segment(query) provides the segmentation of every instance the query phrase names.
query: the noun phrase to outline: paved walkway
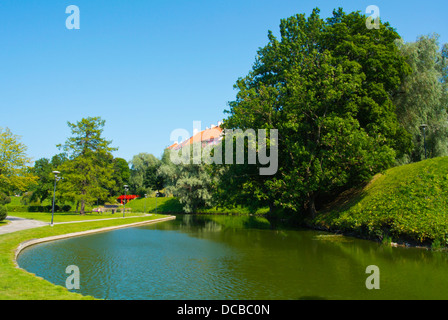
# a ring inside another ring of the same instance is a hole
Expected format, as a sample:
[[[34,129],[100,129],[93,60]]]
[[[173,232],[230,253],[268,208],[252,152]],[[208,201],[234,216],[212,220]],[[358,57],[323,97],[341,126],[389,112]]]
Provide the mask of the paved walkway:
[[[12,216],[9,216],[5,219],[10,221],[7,225],[3,226],[0,227],[0,234],[4,234],[18,231],[28,229],[49,225],[49,223],[44,222],[35,220],[16,217]]]
[[[0,227],[0,235],[14,232],[27,229],[35,228],[43,226],[47,226],[51,223],[36,220],[16,217],[12,216],[9,216],[5,219],[11,221],[6,225]],[[55,222],[54,225],[61,224],[79,223],[88,222],[109,220],[118,219],[123,219],[123,217],[113,217],[115,218],[110,218],[94,219],[77,221],[61,222]],[[130,216],[124,218],[131,218],[147,216],[151,216],[153,214],[146,214],[141,216]]]
[[[127,216],[123,217],[121,216],[109,218],[105,218],[93,219],[75,221],[59,222],[54,222],[54,225],[59,224],[64,224],[81,223],[85,222],[102,221],[110,220],[121,219],[136,218],[141,217],[152,216],[152,214],[143,214],[145,215],[133,216]]]

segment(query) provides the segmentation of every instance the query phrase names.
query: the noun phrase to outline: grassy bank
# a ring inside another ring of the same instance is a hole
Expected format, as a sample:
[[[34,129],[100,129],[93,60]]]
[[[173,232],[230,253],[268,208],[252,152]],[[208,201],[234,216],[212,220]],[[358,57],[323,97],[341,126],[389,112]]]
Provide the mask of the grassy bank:
[[[16,248],[23,242],[32,239],[36,239],[76,232],[99,229],[106,227],[118,226],[133,223],[156,219],[165,216],[159,215],[152,215],[126,219],[120,219],[97,221],[93,221],[86,223],[63,224],[52,227],[46,226],[33,229],[25,230],[8,234],[0,235],[0,300],[4,300],[8,299],[17,300],[24,299],[28,300],[45,299],[56,300],[93,299],[93,297],[87,297],[69,291],[63,287],[55,285],[43,279],[37,277],[21,269],[15,267],[14,258]]]
[[[126,207],[132,209],[132,213],[141,213],[145,212],[154,213],[157,211],[157,213],[183,213],[182,206],[179,201],[175,198],[171,197],[159,197],[157,198],[153,197],[151,198],[139,198],[131,201],[126,204]]]
[[[390,169],[383,174],[378,175],[367,185],[362,188],[350,190],[340,195],[338,199],[327,207],[312,223],[317,226],[340,231],[387,242],[409,242],[430,245],[436,248],[448,246],[448,157],[442,157],[423,161]]]
[[[183,207],[181,203],[176,198],[172,197],[162,197],[158,198],[148,198],[146,199],[142,198],[133,200],[126,204],[126,208],[132,208],[132,213],[151,212],[156,212],[156,206],[158,213],[183,213]],[[269,212],[269,208],[261,208],[254,212],[245,207],[239,206],[231,208],[223,208],[215,207],[204,209],[206,208],[202,208],[195,212],[197,214],[219,214],[242,215],[250,215],[248,214],[263,215]]]

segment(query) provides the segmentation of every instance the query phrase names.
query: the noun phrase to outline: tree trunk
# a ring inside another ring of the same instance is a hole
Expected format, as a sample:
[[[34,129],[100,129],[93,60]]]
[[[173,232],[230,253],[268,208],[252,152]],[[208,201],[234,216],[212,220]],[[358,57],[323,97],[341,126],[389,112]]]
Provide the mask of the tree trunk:
[[[78,199],[76,206],[76,213],[80,212],[79,211],[79,201]]]
[[[275,207],[273,202],[270,202],[269,205],[269,215],[272,216],[274,215],[275,211]]]
[[[316,217],[317,213],[315,206],[315,194],[313,193],[311,193],[310,197],[309,195],[308,206],[308,211],[309,215],[313,220]]]
[[[81,203],[80,215],[84,216],[85,214],[85,197],[87,193],[87,192],[84,188],[81,192],[82,196],[81,201],[80,199]]]
[[[81,201],[81,206],[80,215],[85,215],[85,201],[83,198]]]

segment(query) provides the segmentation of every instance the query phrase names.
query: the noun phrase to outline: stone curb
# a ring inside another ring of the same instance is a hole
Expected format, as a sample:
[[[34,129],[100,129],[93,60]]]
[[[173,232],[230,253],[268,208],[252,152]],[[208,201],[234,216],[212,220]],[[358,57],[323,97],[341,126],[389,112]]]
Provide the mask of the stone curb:
[[[44,238],[27,240],[23,242],[16,248],[15,252],[14,263],[16,267],[22,269],[18,265],[17,258],[22,250],[28,247],[38,244],[46,242],[52,241],[74,237],[87,235],[96,233],[105,232],[117,229],[140,226],[141,225],[152,224],[165,221],[177,219],[175,216],[170,216],[168,217],[162,218],[133,223],[116,226],[102,228],[84,231],[65,234],[56,236],[52,236]]]

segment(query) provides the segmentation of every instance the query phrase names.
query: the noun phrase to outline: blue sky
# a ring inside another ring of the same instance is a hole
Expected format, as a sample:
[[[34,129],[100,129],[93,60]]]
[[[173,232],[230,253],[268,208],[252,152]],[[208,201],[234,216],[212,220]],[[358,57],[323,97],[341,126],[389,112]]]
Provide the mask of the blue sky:
[[[28,155],[35,160],[44,157],[50,158],[59,151],[55,145],[64,142],[70,134],[66,121],[75,122],[87,116],[99,116],[106,120],[104,136],[120,149],[113,154],[128,160],[140,152],[148,152],[160,157],[165,147],[171,144],[170,134],[174,129],[183,128],[193,132],[193,121],[201,121],[203,128],[224,119],[228,101],[235,99],[234,83],[238,78],[246,75],[251,68],[258,48],[266,45],[268,29],[277,34],[280,20],[298,13],[310,14],[313,8],[320,7],[322,17],[329,17],[334,8],[343,7],[346,12],[365,11],[368,5],[378,5],[382,20],[390,23],[406,41],[415,41],[419,35],[438,33],[442,44],[448,42],[448,0],[427,1],[331,0],[322,1],[294,0],[205,0],[147,1],[104,0],[49,0],[0,0],[0,127],[8,127],[14,133],[22,137],[22,141],[28,148]],[[64,26],[68,15],[64,11],[69,4],[79,6],[81,22],[79,30],[69,30]]]

